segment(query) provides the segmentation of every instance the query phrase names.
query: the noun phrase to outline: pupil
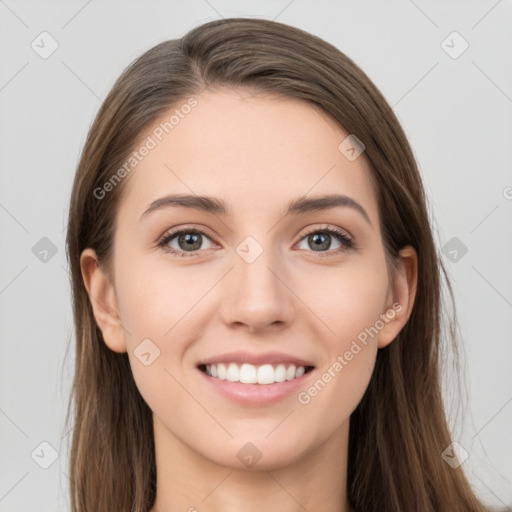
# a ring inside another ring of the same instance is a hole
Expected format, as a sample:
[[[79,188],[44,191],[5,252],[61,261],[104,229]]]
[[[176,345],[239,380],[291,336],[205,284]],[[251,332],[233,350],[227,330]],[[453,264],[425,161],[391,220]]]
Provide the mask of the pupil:
[[[199,238],[200,234],[194,233],[196,234],[189,234],[181,235],[179,238],[180,246],[182,241],[183,242],[185,243],[185,250],[190,251],[190,250],[199,249],[201,245],[200,239]]]
[[[324,249],[328,249],[330,246],[330,238],[328,237],[324,234],[318,234],[318,233],[311,236],[310,239],[312,239],[315,250],[319,248]],[[324,237],[326,241],[322,241],[321,237]]]

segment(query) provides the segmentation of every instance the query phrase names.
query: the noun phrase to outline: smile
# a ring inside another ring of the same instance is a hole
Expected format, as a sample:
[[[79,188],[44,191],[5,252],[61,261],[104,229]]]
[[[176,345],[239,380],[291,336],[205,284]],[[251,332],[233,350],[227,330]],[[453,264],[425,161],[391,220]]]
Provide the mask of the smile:
[[[233,362],[229,363],[222,363],[201,365],[200,369],[208,375],[219,380],[226,380],[232,382],[239,382],[245,384],[256,384],[265,385],[279,383],[286,381],[290,381],[300,377],[312,369],[312,366],[297,366],[293,364],[273,364],[254,365],[247,363],[240,364]]]

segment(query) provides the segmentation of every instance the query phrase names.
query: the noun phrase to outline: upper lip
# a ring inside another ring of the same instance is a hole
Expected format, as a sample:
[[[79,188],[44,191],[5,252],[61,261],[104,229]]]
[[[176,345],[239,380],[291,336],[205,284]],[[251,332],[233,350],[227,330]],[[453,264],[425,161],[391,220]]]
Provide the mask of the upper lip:
[[[257,354],[253,354],[246,352],[237,351],[218,355],[201,360],[197,365],[208,365],[233,362],[241,364],[246,363],[254,365],[273,364],[278,363],[289,364],[293,364],[296,366],[314,366],[311,362],[288,354],[276,352],[269,352]]]

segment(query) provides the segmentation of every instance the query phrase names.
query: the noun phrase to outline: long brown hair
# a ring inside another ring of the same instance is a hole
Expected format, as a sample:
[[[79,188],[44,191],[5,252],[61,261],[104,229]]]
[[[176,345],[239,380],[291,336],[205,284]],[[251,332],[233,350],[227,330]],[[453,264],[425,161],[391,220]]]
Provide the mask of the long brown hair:
[[[443,330],[443,276],[453,304],[453,297],[445,269],[437,253],[428,214],[426,198],[414,156],[403,131],[390,106],[370,79],[353,61],[328,42],[291,26],[262,19],[231,18],[210,22],[193,29],[180,39],[165,41],[145,52],[122,73],[103,103],[91,127],[77,169],[70,203],[67,248],[71,273],[76,341],[76,365],[67,421],[73,408],[73,432],[70,459],[70,487],[73,512],[147,512],[155,502],[156,472],[151,412],[135,385],[127,356],[107,349],[95,320],[81,274],[80,254],[87,247],[95,249],[102,264],[109,265],[115,227],[115,217],[123,188],[122,181],[100,199],[96,193],[124,163],[144,130],[168,110],[208,87],[245,87],[250,90],[302,99],[326,111],[343,129],[363,142],[377,192],[381,227],[387,258],[394,262],[401,247],[413,245],[419,257],[417,295],[410,319],[394,341],[379,351],[370,385],[350,419],[347,492],[350,503],[355,512],[481,512],[486,510],[473,493],[461,467],[453,468],[440,457],[451,441],[441,394],[440,367],[445,340],[457,351],[453,322]]]

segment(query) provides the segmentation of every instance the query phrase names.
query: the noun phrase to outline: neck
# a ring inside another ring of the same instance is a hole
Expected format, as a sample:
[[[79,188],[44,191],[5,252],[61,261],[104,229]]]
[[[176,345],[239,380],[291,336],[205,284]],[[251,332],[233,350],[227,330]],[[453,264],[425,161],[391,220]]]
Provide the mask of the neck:
[[[150,512],[166,512],[173,510],[188,512],[233,512],[243,510],[247,512],[303,512],[307,510],[321,510],[325,512],[350,512],[346,494],[346,478],[349,419],[322,444],[304,455],[284,465],[275,463],[266,467],[258,463],[251,470],[220,465],[206,458],[182,442],[168,431],[155,415],[154,425],[157,477],[157,490],[155,503]]]

